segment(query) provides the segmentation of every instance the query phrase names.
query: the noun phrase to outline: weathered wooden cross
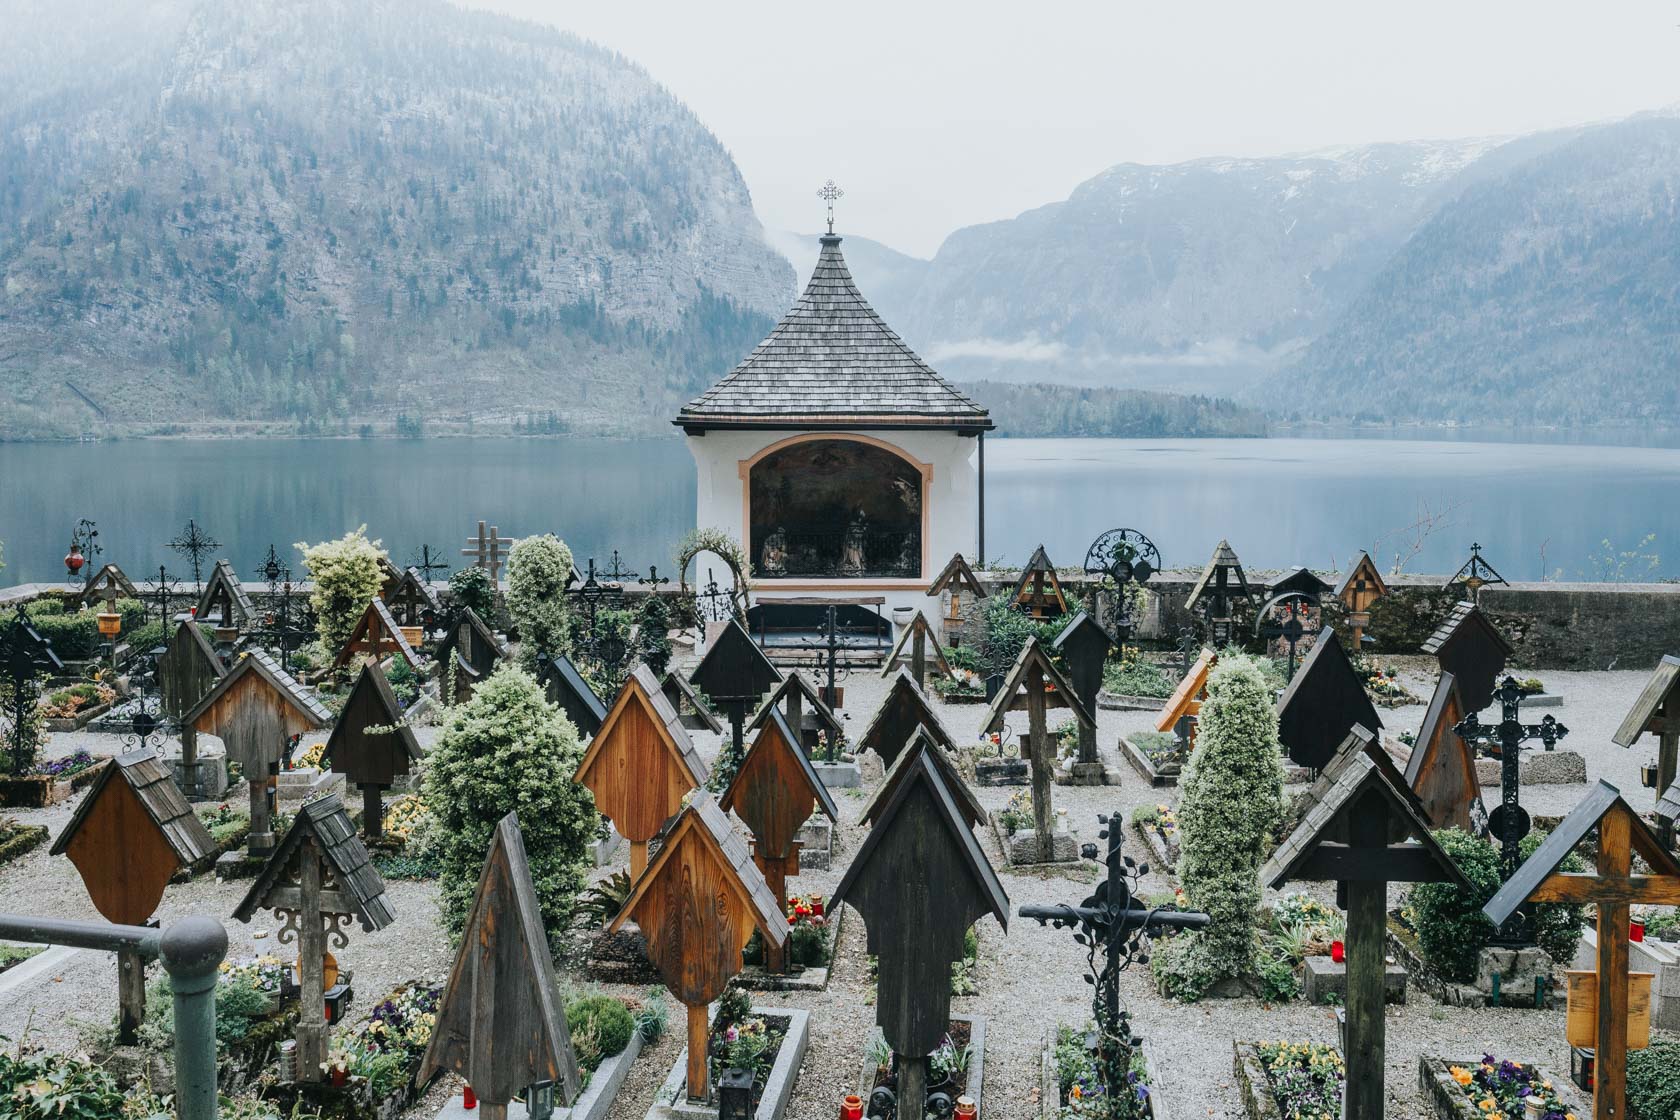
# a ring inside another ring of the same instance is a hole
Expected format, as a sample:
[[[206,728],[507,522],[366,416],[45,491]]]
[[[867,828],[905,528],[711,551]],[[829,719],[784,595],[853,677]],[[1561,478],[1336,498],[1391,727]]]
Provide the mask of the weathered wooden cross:
[[[973,596],[976,601],[985,599],[988,593],[961,553],[956,553],[925,592],[931,598],[948,596],[943,620],[946,640],[955,646],[960,644],[959,632],[964,622],[963,597],[965,592]]]
[[[1291,761],[1312,771],[1321,771],[1333,758],[1352,727],[1359,725],[1376,731],[1383,725],[1363,684],[1334,632],[1322,633],[1298,671],[1283,692],[1278,703],[1279,739]]]
[[[473,566],[486,569],[493,584],[499,580],[499,574],[506,561],[507,552],[514,543],[513,539],[500,537],[497,526],[490,526],[487,533],[485,521],[481,520],[477,524],[477,534],[466,539],[467,547],[462,550],[462,555],[473,560]]]
[[[728,764],[737,766],[744,753],[743,737],[747,706],[781,683],[782,675],[771,663],[736,617],[731,616],[718,627],[699,663],[690,675],[690,682],[713,700],[723,705],[731,725],[731,743],[726,747]]]
[[[890,770],[919,727],[925,727],[939,744],[949,749],[955,749],[955,741],[940,719],[923,691],[917,687],[908,670],[900,667],[881,703],[872,714],[868,723],[856,742],[856,750],[859,754],[872,751],[881,759],[883,767]]]
[[[1043,545],[1039,545],[1029,559],[1012,591],[1012,602],[1035,619],[1058,617],[1067,612],[1066,598],[1055,567],[1049,559]]]
[[[1488,822],[1472,746],[1460,738],[1454,729],[1466,717],[1452,673],[1442,672],[1428,706],[1405,771],[1406,782],[1419,798],[1434,828],[1454,827],[1479,835],[1486,831]]]
[[[1595,1046],[1594,1120],[1626,1120],[1626,1083],[1629,1042],[1629,951],[1630,905],[1680,905],[1680,863],[1665,849],[1615,787],[1601,780],[1482,909],[1489,919],[1504,927],[1531,902],[1593,903],[1597,910],[1597,996]],[[1599,837],[1596,873],[1570,873],[1558,871],[1566,856],[1596,828]],[[1649,865],[1652,875],[1635,874],[1632,860],[1635,852]]]
[[[410,773],[410,762],[419,762],[423,756],[414,732],[404,719],[400,704],[383,671],[376,664],[365,664],[324,747],[323,761],[333,772],[345,774],[348,782],[360,788],[363,796],[363,831],[371,840],[381,836],[383,815],[382,792],[393,784],[396,778]]]
[[[883,678],[890,675],[902,664],[907,662],[919,688],[925,687],[929,654],[945,677],[951,676],[952,670],[932,626],[919,609],[909,624],[902,628],[880,672]]]
[[[817,734],[827,734],[830,744],[838,744],[844,733],[843,723],[818,692],[797,669],[791,669],[777,688],[766,700],[745,730],[750,733],[762,728],[778,705],[788,725],[800,738],[801,746],[810,754]]]
[[[200,788],[198,773],[197,728],[184,718],[227,672],[225,666],[198,624],[191,618],[177,624],[158,665],[158,681],[162,697],[162,712],[169,721],[178,726],[182,747],[181,767],[183,788],[190,800],[196,797]]]
[[[1361,552],[1335,593],[1347,612],[1346,619],[1351,632],[1352,643],[1356,652],[1363,650],[1365,629],[1370,623],[1370,607],[1387,593],[1386,585],[1368,553]]]
[[[1002,732],[1008,711],[1025,708],[1028,714],[1029,744],[1033,805],[1039,862],[1054,861],[1052,798],[1055,759],[1047,726],[1047,711],[1053,707],[1070,709],[1078,723],[1095,726],[1094,716],[1033,635],[1028,638],[999,691],[994,698],[982,727],[983,732]]]

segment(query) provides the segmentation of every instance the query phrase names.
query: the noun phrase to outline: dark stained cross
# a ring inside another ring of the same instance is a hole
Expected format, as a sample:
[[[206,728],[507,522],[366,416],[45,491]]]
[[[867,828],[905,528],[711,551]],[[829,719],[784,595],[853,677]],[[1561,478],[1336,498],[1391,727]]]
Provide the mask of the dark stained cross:
[[[1095,713],[1108,655],[1113,645],[1108,633],[1092,614],[1081,610],[1051,644],[1067,664],[1069,679],[1075,693],[1089,712]],[[1081,721],[1078,725],[1078,763],[1085,766],[1100,765],[1095,724]]]
[[[1479,602],[1479,593],[1482,588],[1491,584],[1506,584],[1507,582],[1481,555],[1481,546],[1478,542],[1471,545],[1471,556],[1446,584],[1447,589],[1462,588],[1472,603]]]
[[[36,703],[37,682],[44,675],[62,670],[63,666],[47,639],[30,625],[20,606],[0,634],[0,673],[6,681],[11,702],[11,749],[14,772],[23,773],[33,763],[36,740],[30,729],[28,713]]]
[[[1474,712],[1452,729],[1467,744],[1484,747],[1501,762],[1501,803],[1489,816],[1489,830],[1500,839],[1501,881],[1509,881],[1521,861],[1520,843],[1530,830],[1530,816],[1519,804],[1521,751],[1524,743],[1537,739],[1549,751],[1568,734],[1568,728],[1548,714],[1537,724],[1523,724],[1520,720],[1520,705],[1525,695],[1513,677],[1507,677],[1492,696],[1502,707],[1502,720],[1493,727],[1483,726]],[[1527,938],[1519,924],[1506,932],[1509,938]]]
[[[450,570],[450,566],[441,560],[441,551],[434,550],[429,544],[423,544],[410,567],[420,573],[420,578],[428,584],[434,581],[436,575]]]
[[[1680,760],[1680,657],[1666,655],[1661,661],[1611,740],[1624,748],[1632,747],[1642,734],[1650,733],[1658,737],[1658,751],[1654,789],[1659,803],[1674,788],[1677,777],[1677,764]],[[1673,844],[1672,821],[1663,826],[1665,847]]]
[[[462,555],[472,560],[474,566],[485,569],[494,585],[499,579],[499,573],[506,560],[506,553],[515,542],[509,538],[501,538],[497,526],[490,526],[487,534],[485,521],[481,520],[477,524],[477,536],[467,538],[467,547],[462,550]]]
[[[383,807],[381,793],[392,785],[397,777],[409,774],[411,765],[423,757],[413,731],[404,720],[400,704],[383,671],[375,663],[367,663],[362,668],[323,750],[323,761],[332,772],[344,774],[350,784],[359,787],[363,795],[363,828],[367,838],[376,839],[382,834]]]
[[[171,549],[187,558],[191,564],[195,586],[195,591],[202,586],[202,562],[205,557],[220,547],[219,542],[207,534],[196,524],[196,520],[190,519],[185,529],[168,543]]]

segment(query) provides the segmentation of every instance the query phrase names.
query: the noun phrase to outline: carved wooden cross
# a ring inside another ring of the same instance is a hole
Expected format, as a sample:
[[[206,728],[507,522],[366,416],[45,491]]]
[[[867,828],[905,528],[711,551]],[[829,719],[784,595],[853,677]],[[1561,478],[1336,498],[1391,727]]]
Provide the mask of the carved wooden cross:
[[[481,520],[477,524],[477,536],[467,538],[467,547],[462,550],[462,556],[472,559],[474,566],[486,569],[493,584],[498,581],[500,569],[504,565],[507,551],[514,543],[513,539],[500,537],[498,527],[490,526],[487,534],[485,521]]]
[[[1028,638],[992,704],[982,732],[1000,732],[1004,726],[1006,713],[1011,709],[1026,708],[1029,721],[1029,747],[1035,828],[1040,862],[1053,861],[1052,804],[1052,786],[1055,761],[1046,724],[1047,710],[1052,707],[1069,707],[1079,723],[1095,726],[1094,717],[1067,679],[1052,662],[1034,635]]]
[[[1597,1001],[1594,1095],[1594,1120],[1625,1120],[1629,1003],[1629,927],[1631,904],[1680,905],[1680,862],[1667,852],[1615,787],[1601,780],[1482,910],[1501,927],[1529,902],[1594,903],[1597,909]],[[1596,873],[1566,873],[1558,870],[1564,859],[1595,827],[1599,833]],[[1634,875],[1632,856],[1636,851],[1650,867],[1652,875]]]

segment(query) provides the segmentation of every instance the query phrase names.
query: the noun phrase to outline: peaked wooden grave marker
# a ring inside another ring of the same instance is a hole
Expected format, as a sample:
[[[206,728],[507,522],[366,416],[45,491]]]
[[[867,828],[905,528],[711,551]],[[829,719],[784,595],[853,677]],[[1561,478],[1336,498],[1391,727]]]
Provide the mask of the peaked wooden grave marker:
[[[299,1016],[296,1036],[298,1079],[304,1081],[320,1081],[332,1024],[327,1023],[324,994],[338,967],[329,952],[329,942],[341,949],[349,942],[343,927],[355,918],[365,932],[380,930],[396,919],[386,898],[384,883],[337,796],[331,794],[302,804],[290,829],[270,856],[232,916],[247,924],[259,909],[271,910],[283,923],[276,940],[298,945]]]
[[[1155,731],[1176,734],[1180,740],[1181,748],[1186,754],[1194,746],[1202,703],[1205,699],[1208,676],[1218,660],[1216,652],[1210,648],[1203,648],[1198,656],[1165,704],[1155,724]]]
[[[506,651],[492,629],[470,607],[462,606],[456,614],[445,636],[437,648],[436,657],[439,667],[440,689],[450,690],[455,704],[466,703],[480,683],[491,675],[500,661],[506,657]]]
[[[424,675],[425,668],[423,660],[410,643],[384,600],[373,597],[347,640],[338,652],[333,663],[334,669],[342,669],[360,654],[377,663],[393,656],[402,658],[417,675]]]
[[[786,878],[799,872],[798,830],[819,809],[832,821],[838,821],[837,808],[792,729],[779,711],[772,709],[718,806],[725,812],[734,812],[747,826],[753,837],[753,856],[773,897],[779,901],[787,899]],[[766,946],[766,969],[777,974],[788,971],[785,948]]]
[[[1631,748],[1645,732],[1657,736],[1659,743],[1654,790],[1659,801],[1677,782],[1677,764],[1680,760],[1680,657],[1665,655],[1611,739],[1621,747]],[[1672,847],[1672,837],[1665,838],[1665,846]]]
[[[893,679],[883,700],[873,713],[856,745],[857,753],[873,751],[882,761],[884,767],[890,769],[919,727],[926,727],[940,745],[951,750],[956,750],[956,743],[923,692],[906,669],[901,667]]]
[[[898,1061],[900,1102],[925,1099],[926,1056],[939,1046],[950,1026],[950,965],[960,957],[966,931],[989,912],[1006,931],[1010,904],[1004,890],[927,750],[910,760],[832,896],[832,906],[849,903],[867,924],[867,949],[878,956],[877,1022]],[[915,1111],[900,1105],[905,1116]]]
[[[196,797],[201,787],[198,771],[197,729],[184,718],[226,673],[226,667],[197,622],[190,618],[178,623],[159,660],[157,672],[162,698],[162,712],[169,722],[179,727],[182,747],[182,785],[189,798]]]
[[[988,592],[961,553],[956,553],[926,590],[927,597],[945,597],[944,631],[947,639],[957,644],[955,636],[964,623],[963,594],[971,595],[976,602],[988,598]]]
[[[116,563],[106,563],[96,572],[90,576],[79,593],[75,597],[75,601],[82,605],[90,605],[112,593],[121,597],[140,599],[141,593]]]
[[[218,639],[231,641],[237,631],[247,629],[256,612],[230,562],[224,558],[216,561],[194,613],[196,619],[218,628]]]
[[[415,567],[408,567],[394,585],[382,587],[381,596],[400,626],[428,628],[445,615],[440,600]]]
[[[1677,826],[1680,826],[1680,780],[1670,786],[1659,798],[1655,814],[1658,825],[1658,833],[1660,842],[1672,851],[1675,847]]]
[[[678,714],[683,726],[690,730],[708,730],[715,734],[722,734],[724,725],[701,700],[691,685],[673,670],[668,670],[661,680],[660,687],[667,699]]]
[[[687,1007],[688,1043],[686,1092],[690,1101],[708,1098],[708,1004],[719,996],[742,967],[741,952],[756,927],[768,948],[784,946],[789,928],[782,901],[773,896],[758,868],[754,866],[746,844],[731,828],[726,817],[709,794],[700,790],[678,817],[657,854],[608,928],[615,932],[634,919],[647,940],[648,954],[674,996]]]
[[[1113,642],[1104,627],[1088,612],[1081,610],[1053,641],[1052,648],[1061,655],[1068,668],[1068,677],[1075,693],[1090,713],[1095,714],[1108,654],[1113,647]],[[1095,724],[1080,722],[1077,764],[1083,766],[1100,766]]]
[[[569,1106],[580,1092],[580,1076],[517,815],[511,812],[498,823],[449,977],[439,1004],[433,1033],[416,1074],[420,1085],[445,1068],[461,1076],[477,1095],[482,1120],[506,1120],[509,1101],[539,1083],[553,1083],[562,1102]]]
[[[1055,759],[1045,717],[1050,708],[1069,708],[1079,724],[1095,726],[1094,717],[1034,636],[1028,638],[991,705],[981,729],[983,733],[1002,732],[1008,711],[1026,709],[1030,728],[1028,734],[1035,827],[1039,862],[1054,861],[1051,799]]]
[[[1387,587],[1369,553],[1361,551],[1334,593],[1344,608],[1356,652],[1364,648],[1365,630],[1370,624],[1370,611],[1373,604],[1387,594]]]
[[[1282,694],[1278,704],[1279,738],[1289,758],[1297,765],[1319,772],[1328,764],[1354,724],[1374,730],[1384,726],[1334,631],[1325,631],[1321,635]]]
[[[1435,656],[1442,671],[1453,673],[1462,700],[1470,713],[1480,712],[1490,705],[1499,679],[1513,650],[1508,641],[1477,606],[1469,602],[1459,602],[1441,625],[1421,647],[1423,653]]]
[[[1529,902],[1593,903],[1597,910],[1597,989],[1594,1096],[1594,1120],[1625,1120],[1630,987],[1628,936],[1631,904],[1680,905],[1680,862],[1664,848],[1614,786],[1600,780],[1482,909],[1488,918],[1501,927]],[[1599,836],[1595,873],[1569,873],[1558,870],[1565,859],[1595,828]],[[1635,874],[1631,858],[1636,852],[1649,867],[1651,875]]]
[[[746,727],[747,733],[755,732],[763,726],[778,706],[789,727],[800,736],[801,746],[809,753],[815,745],[814,739],[818,733],[826,733],[832,741],[838,743],[844,736],[843,724],[812,684],[796,669],[791,669]]]
[[[1067,612],[1067,601],[1055,569],[1042,544],[1037,547],[1024,568],[1011,593],[1011,601],[1035,619],[1058,617]]]
[[[558,706],[584,739],[596,734],[607,715],[606,706],[568,656],[561,654],[553,656],[539,656],[538,681],[544,688],[548,701]]]
[[[422,760],[419,744],[385,675],[377,664],[365,664],[324,747],[323,760],[333,772],[345,774],[348,782],[360,788],[363,796],[363,830],[370,839],[382,835],[382,792],[391,787],[397,777],[410,773],[410,763]]]
[[[1474,751],[1453,730],[1466,716],[1452,673],[1441,673],[1417,735],[1405,773],[1406,783],[1418,796],[1434,829],[1455,827],[1478,835],[1487,831],[1487,813],[1482,798]]]
[[[927,727],[919,725],[909,742],[886,772],[882,782],[864,803],[858,819],[873,826],[904,776],[914,772],[915,760],[925,752],[938,772],[959,812],[971,828],[980,828],[988,819],[988,814],[959,772],[948,751]]]
[[[886,678],[901,665],[907,664],[919,687],[925,687],[929,654],[933,657],[942,676],[951,677],[952,670],[931,624],[919,609],[908,625],[902,627],[881,671],[881,677]]]
[[[1186,598],[1185,609],[1205,615],[1208,623],[1210,640],[1216,647],[1227,643],[1232,639],[1237,603],[1253,603],[1254,594],[1248,583],[1240,560],[1228,540],[1221,538],[1206,567]]]
[[[771,663],[738,620],[732,616],[718,627],[699,663],[689,677],[691,683],[724,708],[730,721],[732,734],[729,752],[737,764],[744,751],[743,734],[748,704],[757,705],[758,699],[782,682],[782,675]]]
[[[686,731],[645,665],[637,665],[619,692],[612,707],[581,760],[574,781],[592,790],[598,809],[630,843],[630,874],[638,880],[647,865],[647,844],[682,807],[683,797],[706,783],[708,772]]]
[[[248,838],[248,851],[254,855],[264,854],[274,845],[267,794],[289,741],[306,731],[325,728],[333,717],[316,696],[284,671],[266,651],[254,650],[237,655],[226,673],[186,715],[182,722],[224,741],[228,763],[238,763],[249,787],[251,831]]]
[[[49,852],[68,856],[77,869],[96,908],[110,923],[141,926],[152,917],[174,872],[211,855],[215,843],[175,785],[169,771],[153,748],[145,748],[120,755],[106,763]],[[119,1011],[118,1044],[132,1045],[144,1016],[145,1000],[144,961],[132,950],[120,950],[118,956]]]

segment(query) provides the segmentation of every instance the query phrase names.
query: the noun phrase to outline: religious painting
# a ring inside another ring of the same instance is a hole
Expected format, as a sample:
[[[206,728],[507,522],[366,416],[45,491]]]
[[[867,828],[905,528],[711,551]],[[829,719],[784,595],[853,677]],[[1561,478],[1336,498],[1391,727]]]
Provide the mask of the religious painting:
[[[798,443],[767,455],[753,467],[750,477],[750,549],[759,578],[922,578],[922,476],[916,466],[883,447],[852,440],[824,439]]]

